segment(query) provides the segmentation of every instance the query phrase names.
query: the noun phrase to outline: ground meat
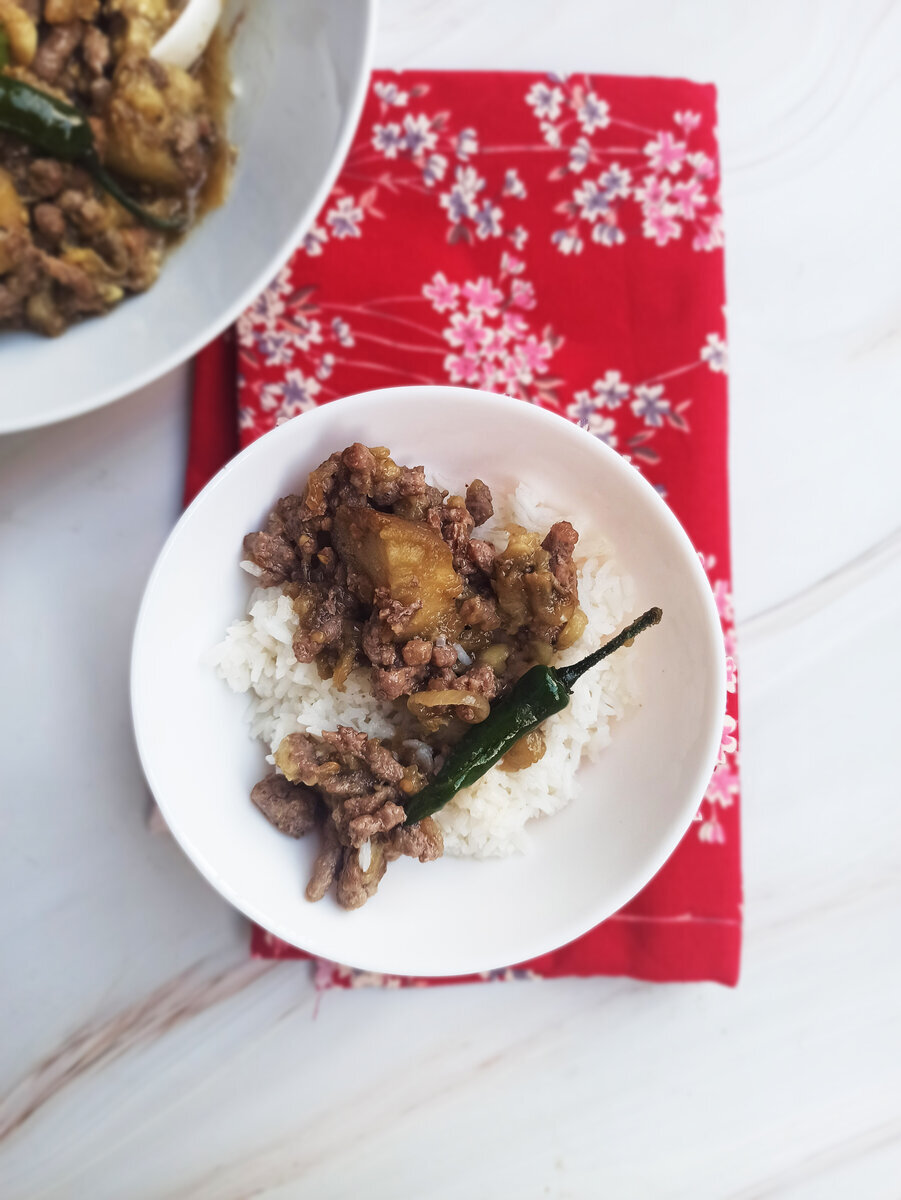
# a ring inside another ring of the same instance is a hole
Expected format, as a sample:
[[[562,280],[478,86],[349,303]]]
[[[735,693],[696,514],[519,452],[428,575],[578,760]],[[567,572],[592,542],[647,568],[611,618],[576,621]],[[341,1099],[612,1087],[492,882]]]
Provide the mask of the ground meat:
[[[335,825],[330,819],[321,825],[321,843],[306,890],[307,899],[314,902],[324,897],[335,878],[344,853]]]
[[[501,623],[496,600],[491,596],[475,595],[464,601],[460,607],[460,615],[465,624],[474,629],[478,628],[485,631],[493,631],[499,628]]]
[[[270,587],[294,578],[298,570],[299,562],[295,547],[281,535],[261,531],[247,534],[243,542],[245,557],[261,568],[263,573],[259,577],[259,586]]]
[[[272,774],[256,784],[251,793],[251,800],[269,821],[278,829],[289,836],[297,838],[301,837],[316,825],[318,803],[316,795],[307,787],[289,782],[283,775]]]
[[[390,834],[390,845],[396,853],[416,858],[423,863],[437,859],[443,854],[444,846],[441,829],[432,818],[428,817],[413,825],[395,827]]]
[[[472,574],[476,568],[466,551],[474,524],[473,518],[466,507],[446,504],[439,509],[433,508],[428,511],[427,518],[430,524],[437,529],[452,551],[454,569],[464,575]]]
[[[374,841],[371,845],[371,857],[369,865],[365,871],[361,866],[359,849],[346,849],[338,879],[336,892],[339,905],[343,908],[350,910],[360,907],[375,893],[387,867],[387,859],[381,846]]]
[[[38,198],[48,199],[56,196],[63,187],[64,179],[64,173],[62,165],[57,160],[42,158],[38,158],[31,162],[28,168],[27,181],[31,189]]]
[[[374,667],[392,667],[397,663],[398,653],[391,632],[378,619],[377,614],[373,613],[363,627],[361,641],[363,652]]]
[[[68,308],[70,312],[85,313],[98,313],[105,310],[106,304],[98,280],[76,264],[44,254],[42,258],[42,265],[47,275],[63,288],[70,293]]]
[[[98,233],[107,223],[107,209],[93,194],[70,188],[62,192],[57,201],[58,206],[79,231],[86,234]]]
[[[48,203],[40,203],[33,209],[33,218],[35,227],[42,235],[55,244],[62,240],[66,232],[66,224],[64,215],[58,206]]]
[[[298,732],[287,735],[280,744],[275,755],[277,766],[291,782],[304,784],[310,787],[320,787],[324,779],[339,774],[341,768],[330,752],[330,748],[312,735]]]
[[[293,650],[298,662],[304,663],[311,662],[323,651],[341,643],[344,632],[344,622],[352,613],[355,603],[354,598],[340,585],[326,585],[307,584],[294,603],[300,619],[293,640]]]
[[[541,545],[550,555],[549,569],[565,594],[570,597],[577,596],[577,570],[573,561],[573,553],[579,537],[578,533],[569,521],[560,521],[553,525]]]
[[[92,25],[86,29],[83,40],[82,51],[85,62],[90,71],[96,76],[101,76],[109,63],[111,56],[109,38],[97,27]]]
[[[401,655],[405,664],[409,666],[418,666],[427,664],[432,660],[433,646],[431,642],[420,638],[413,638],[404,644],[401,650]]]
[[[406,666],[381,669],[374,667],[371,675],[373,692],[376,699],[390,701],[413,693],[418,690],[427,672],[427,667]]]
[[[466,507],[471,515],[475,527],[482,524],[493,516],[494,511],[491,493],[487,485],[479,479],[474,479],[466,489]]]
[[[73,21],[64,24],[56,25],[41,41],[31,67],[32,72],[40,79],[48,83],[56,83],[82,39],[84,28],[80,21]]]
[[[336,732],[324,732],[322,737],[325,742],[344,754],[352,755],[360,759],[378,780],[392,784],[399,783],[403,776],[403,767],[390,749],[376,739],[369,738],[364,734],[346,726],[339,726]]]
[[[403,822],[405,817],[405,810],[394,802],[389,801],[383,805],[374,813],[361,815],[351,820],[348,827],[352,845],[358,847],[362,845],[365,841],[379,834],[387,832]]]
[[[446,645],[440,646],[436,644],[432,651],[431,660],[432,666],[439,670],[451,668],[455,665],[458,660],[458,652],[454,646]]]
[[[399,636],[408,626],[411,619],[422,607],[422,602],[418,600],[410,604],[403,604],[399,601],[392,599],[385,589],[376,588],[373,601],[378,620],[392,632],[395,636]]]
[[[478,539],[471,539],[468,544],[466,550],[469,560],[489,577],[496,557],[496,550],[490,542]]]

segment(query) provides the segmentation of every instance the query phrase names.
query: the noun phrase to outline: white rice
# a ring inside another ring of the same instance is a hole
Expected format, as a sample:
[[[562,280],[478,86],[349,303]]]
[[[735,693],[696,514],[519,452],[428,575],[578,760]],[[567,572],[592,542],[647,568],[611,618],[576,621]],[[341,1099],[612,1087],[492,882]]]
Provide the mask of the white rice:
[[[436,817],[444,832],[446,853],[480,857],[503,856],[526,848],[525,824],[533,818],[560,811],[574,796],[578,766],[584,758],[594,759],[610,742],[612,725],[632,706],[631,654],[613,655],[581,679],[567,708],[545,723],[546,752],[540,761],[523,771],[506,772],[493,768],[471,788],[457,795]],[[346,724],[373,737],[388,738],[400,728],[411,730],[394,705],[373,698],[367,668],[354,669],[342,693],[320,678],[315,664],[297,664],[291,648],[297,621],[290,599],[277,588],[255,588],[250,597],[247,618],[230,625],[224,640],[208,657],[232,690],[251,696],[248,714],[251,734],[266,743],[272,754],[286,734],[301,731],[317,734]],[[581,522],[577,557],[580,604],[589,621],[581,640],[555,660],[565,665],[584,656],[618,630],[634,612],[633,582],[618,572],[603,541]],[[565,516],[521,484],[506,503],[495,496],[496,514],[477,534],[503,547],[506,543],[506,526],[513,522],[542,532]]]

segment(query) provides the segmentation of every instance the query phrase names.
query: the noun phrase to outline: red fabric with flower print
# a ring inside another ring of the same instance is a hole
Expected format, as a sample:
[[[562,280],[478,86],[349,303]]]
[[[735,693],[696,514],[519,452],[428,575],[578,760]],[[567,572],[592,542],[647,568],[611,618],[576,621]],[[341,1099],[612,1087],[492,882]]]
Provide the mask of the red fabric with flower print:
[[[738,785],[727,484],[727,406],[723,260],[714,87],[681,80],[463,72],[376,72],[350,154],[332,193],[294,258],[238,322],[237,332],[216,342],[198,358],[188,493],[193,493],[228,454],[236,423],[244,446],[278,422],[344,395],[393,384],[454,382],[508,393],[578,421],[629,458],[666,498],[697,546],[718,599],[729,661],[729,699],[721,758],[695,822],[665,867],[625,909],[576,942],[499,976],[624,974],[651,980],[738,980],[741,927]],[[408,985],[444,982],[376,977],[319,961],[316,980],[323,986]],[[306,957],[261,930],[254,930],[253,953],[275,958]],[[237,355],[237,398],[231,389]]]

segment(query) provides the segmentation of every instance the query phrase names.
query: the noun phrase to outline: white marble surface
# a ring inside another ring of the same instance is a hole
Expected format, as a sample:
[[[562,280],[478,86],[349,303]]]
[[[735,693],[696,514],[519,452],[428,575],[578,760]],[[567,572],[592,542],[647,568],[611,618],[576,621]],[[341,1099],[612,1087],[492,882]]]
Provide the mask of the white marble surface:
[[[734,551],[742,652],[747,930],[741,987],[643,985],[623,980],[563,981],[421,991],[330,993],[317,1005],[307,966],[248,964],[245,929],[168,840],[145,833],[147,795],[131,745],[126,696],[127,653],[135,608],[147,571],[177,511],[185,444],[185,373],[179,373],[110,409],[52,429],[0,439],[0,832],[0,1197],[236,1199],[246,1197],[463,1197],[889,1198],[901,1196],[901,800],[896,749],[901,657],[901,406],[901,237],[896,216],[901,185],[901,5],[865,0],[680,1],[384,0],[376,61],[385,66],[500,66],[684,74],[720,85],[732,363]]]

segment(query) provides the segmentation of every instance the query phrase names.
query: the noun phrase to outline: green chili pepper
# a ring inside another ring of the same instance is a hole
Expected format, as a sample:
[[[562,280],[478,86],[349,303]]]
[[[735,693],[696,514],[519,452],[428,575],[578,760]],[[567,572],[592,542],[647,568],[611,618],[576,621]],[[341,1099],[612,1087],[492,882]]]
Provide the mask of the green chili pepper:
[[[14,134],[33,147],[58,160],[81,163],[104,189],[141,222],[157,230],[171,232],[182,229],[182,220],[163,218],[149,212],[132,199],[100,164],[89,120],[78,108],[23,81],[7,75],[0,75],[0,129]]]
[[[519,679],[507,697],[493,707],[484,721],[472,727],[450,751],[436,777],[412,798],[406,806],[405,824],[413,824],[441,809],[459,791],[470,786],[504,756],[514,743],[568,705],[573,686],[584,673],[646,629],[662,620],[662,609],[654,607],[646,612],[605,645],[584,659],[568,667],[556,668],[538,665],[531,668]]]

